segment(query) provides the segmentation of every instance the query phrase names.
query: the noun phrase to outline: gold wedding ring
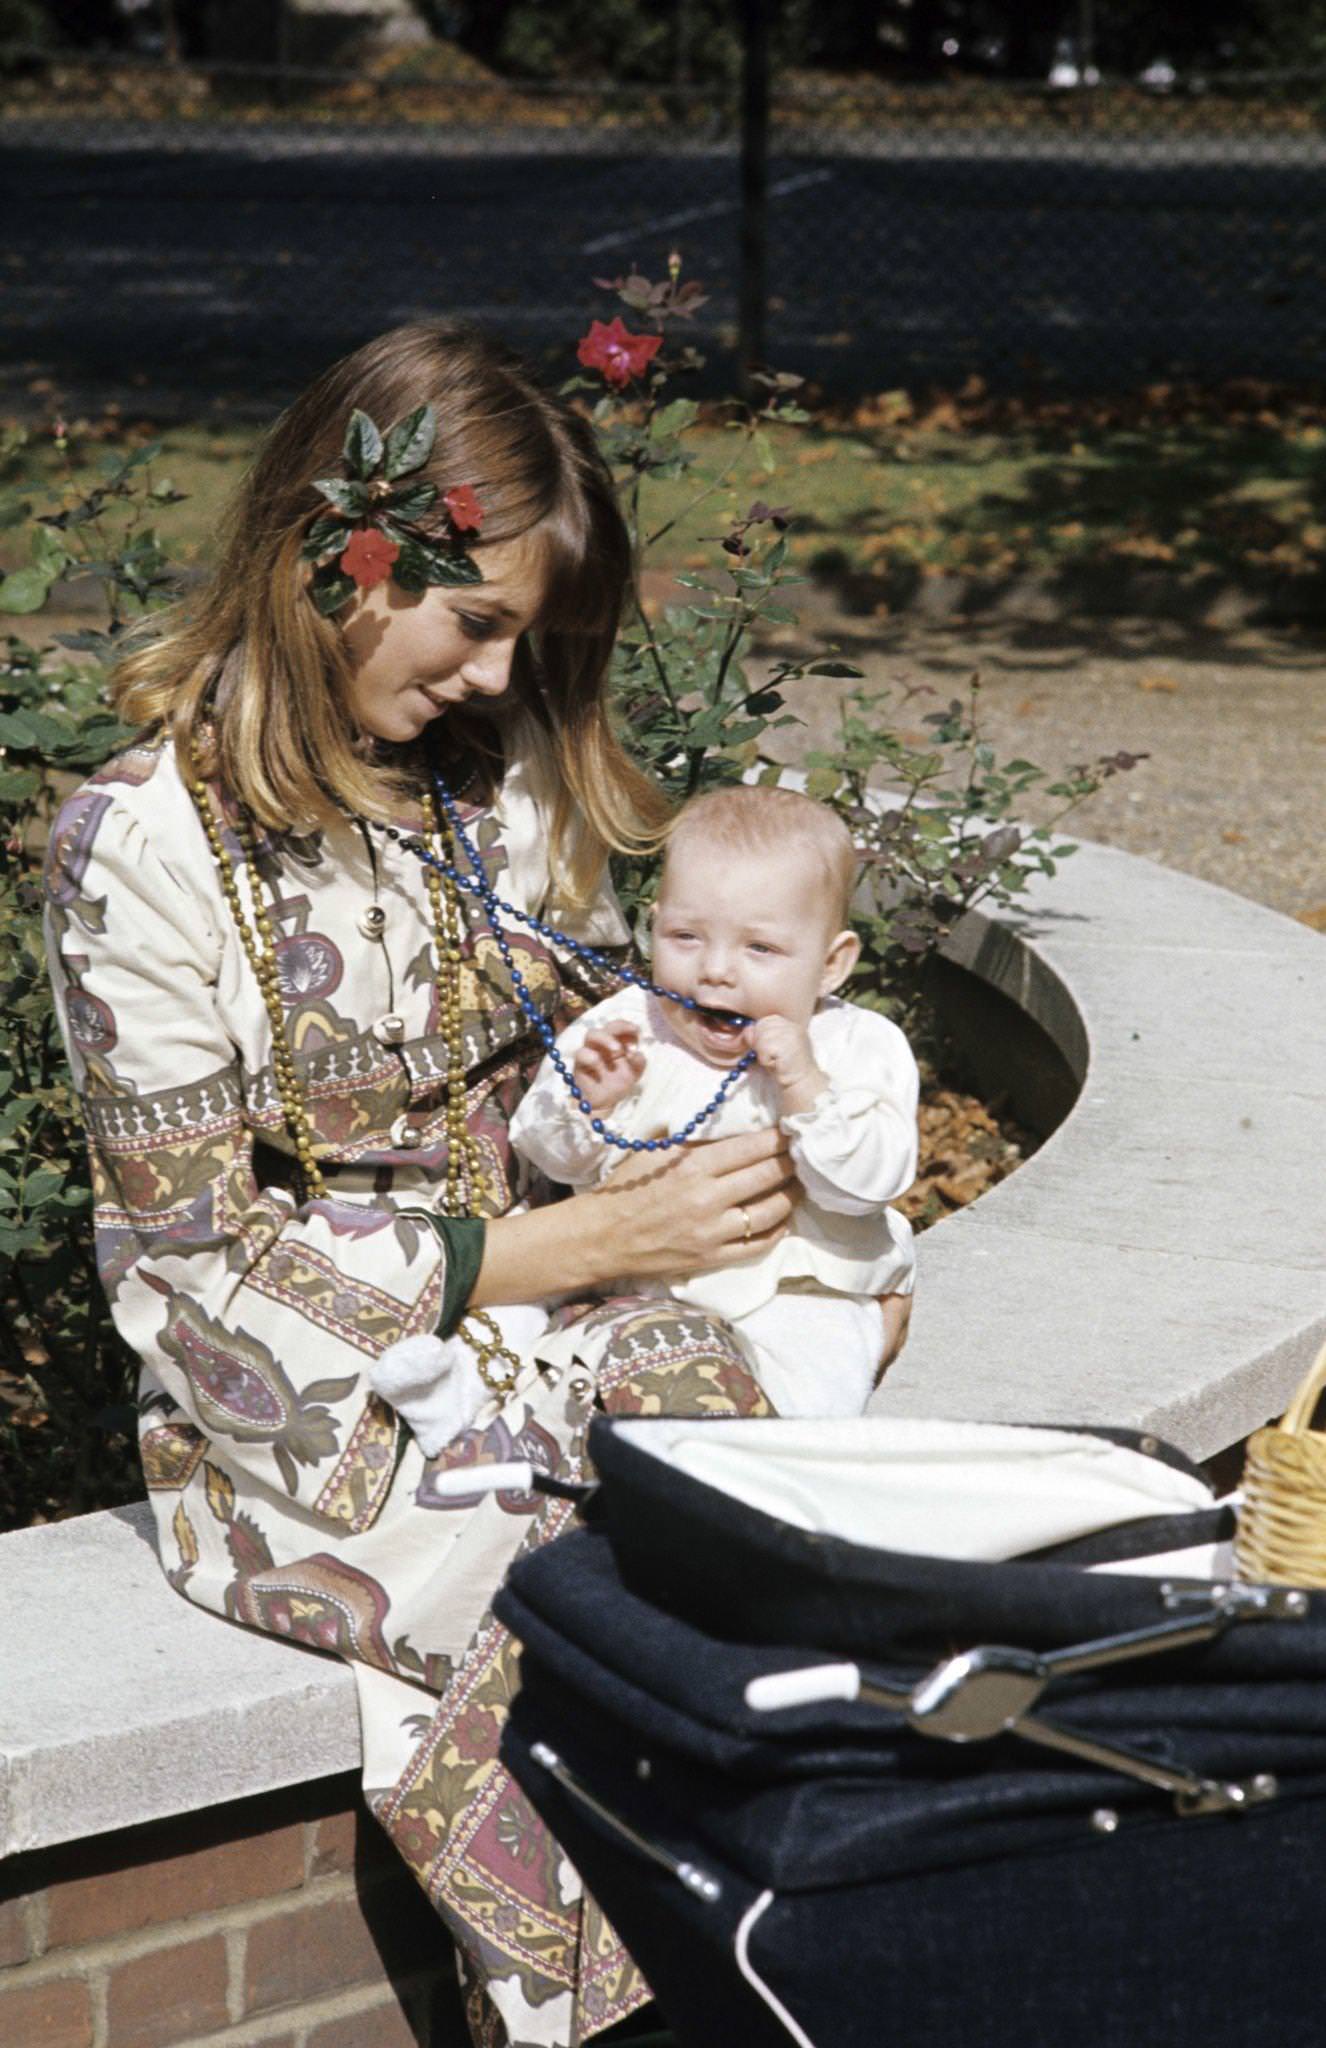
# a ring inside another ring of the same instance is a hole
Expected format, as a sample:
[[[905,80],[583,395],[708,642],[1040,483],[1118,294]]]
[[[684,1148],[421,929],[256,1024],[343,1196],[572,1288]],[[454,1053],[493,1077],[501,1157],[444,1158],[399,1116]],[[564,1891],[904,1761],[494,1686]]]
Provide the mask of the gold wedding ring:
[[[738,1205],[743,1221],[742,1243],[748,1243],[752,1236],[752,1220],[748,1208],[744,1205]]]

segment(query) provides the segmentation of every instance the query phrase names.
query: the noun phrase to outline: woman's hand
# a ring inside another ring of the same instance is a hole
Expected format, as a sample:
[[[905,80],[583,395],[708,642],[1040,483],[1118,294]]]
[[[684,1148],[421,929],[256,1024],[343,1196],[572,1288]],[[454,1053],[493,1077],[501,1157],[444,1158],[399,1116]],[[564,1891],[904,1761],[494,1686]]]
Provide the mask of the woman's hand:
[[[635,1155],[583,1200],[600,1204],[601,1225],[623,1249],[624,1261],[613,1270],[663,1278],[734,1264],[767,1251],[784,1236],[799,1188],[789,1162],[787,1138],[776,1128],[687,1146],[662,1154]]]
[[[787,1138],[775,1129],[693,1144],[663,1153],[633,1155],[602,1186],[550,1206],[489,1222],[484,1257],[471,1300],[475,1307],[530,1300],[595,1288],[628,1274],[664,1278],[735,1264],[769,1250],[785,1233],[799,1187],[787,1158]]]

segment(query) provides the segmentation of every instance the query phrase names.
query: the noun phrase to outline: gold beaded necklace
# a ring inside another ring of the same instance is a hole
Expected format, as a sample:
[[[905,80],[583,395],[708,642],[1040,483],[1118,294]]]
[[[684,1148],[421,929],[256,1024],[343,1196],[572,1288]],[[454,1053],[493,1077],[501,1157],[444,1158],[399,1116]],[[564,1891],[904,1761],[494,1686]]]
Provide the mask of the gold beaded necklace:
[[[287,1035],[276,952],[276,935],[259,888],[257,843],[248,813],[236,805],[236,831],[254,915],[250,926],[207,785],[189,754],[189,785],[234,923],[254,973],[271,1024],[274,1072],[285,1123],[295,1150],[300,1191],[303,1201],[326,1199],[328,1188],[314,1153],[312,1127]],[[435,943],[440,1020],[447,1050],[446,1113],[447,1150],[444,1213],[454,1217],[473,1215],[480,1170],[479,1151],[466,1116],[467,1089],[460,994],[461,966],[461,914],[456,885],[430,866],[425,871]],[[511,1393],[522,1362],[503,1342],[497,1323],[483,1309],[470,1309],[457,1329],[474,1352],[477,1369],[485,1386],[499,1398]],[[450,825],[439,828],[431,792],[422,792],[421,804],[426,840],[439,840],[442,858],[454,865],[456,850]]]

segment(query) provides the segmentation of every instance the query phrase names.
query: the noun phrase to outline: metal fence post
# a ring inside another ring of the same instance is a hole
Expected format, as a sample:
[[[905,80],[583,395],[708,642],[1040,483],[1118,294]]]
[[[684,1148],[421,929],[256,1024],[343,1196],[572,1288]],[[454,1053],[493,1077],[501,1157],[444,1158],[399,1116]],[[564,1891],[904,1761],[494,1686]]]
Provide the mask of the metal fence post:
[[[767,287],[767,216],[770,16],[777,0],[742,0],[743,50],[742,97],[741,206],[738,370],[745,389],[750,365],[764,360]]]

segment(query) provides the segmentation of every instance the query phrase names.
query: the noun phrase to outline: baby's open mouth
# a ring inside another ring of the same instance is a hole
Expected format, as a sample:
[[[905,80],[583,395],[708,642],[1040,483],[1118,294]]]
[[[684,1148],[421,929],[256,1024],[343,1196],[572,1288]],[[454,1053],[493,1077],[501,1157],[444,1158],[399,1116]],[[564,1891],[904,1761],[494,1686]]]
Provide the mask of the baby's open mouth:
[[[731,1010],[701,1005],[697,1005],[694,1014],[709,1029],[724,1035],[738,1036],[752,1020],[744,1014]]]

